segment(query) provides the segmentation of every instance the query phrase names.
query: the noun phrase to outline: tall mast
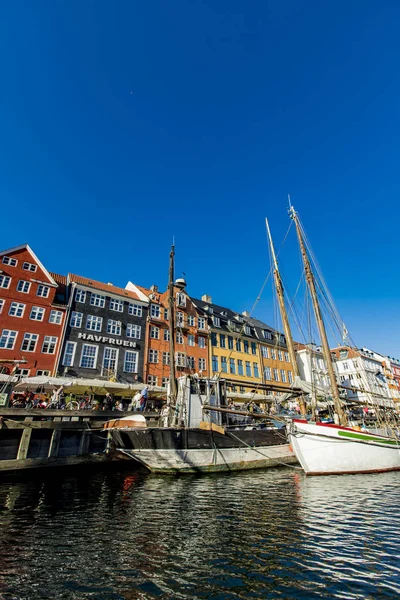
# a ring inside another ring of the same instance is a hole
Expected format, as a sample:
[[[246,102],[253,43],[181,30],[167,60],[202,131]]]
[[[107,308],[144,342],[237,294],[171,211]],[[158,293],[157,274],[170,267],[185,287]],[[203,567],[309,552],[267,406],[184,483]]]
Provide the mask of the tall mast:
[[[294,377],[299,376],[299,372],[296,358],[296,354],[292,335],[284,298],[284,291],[276,256],[268,221],[266,217],[266,226],[271,252],[274,270],[273,272],[276,291],[286,340],[290,359],[292,365]],[[306,407],[302,396],[299,400],[300,409],[302,415],[306,415]]]
[[[168,290],[169,292],[168,297],[169,313],[170,355],[170,404],[175,406],[177,397],[177,383],[175,375],[175,318],[174,295],[174,258],[175,254],[174,245],[172,245],[170,254],[169,277]]]
[[[339,423],[344,426],[347,422],[340,397],[328,341],[325,327],[318,299],[314,277],[305,246],[303,236],[296,211],[291,205],[289,213],[295,224],[304,266],[305,270],[307,284],[309,288],[312,300],[314,312],[321,339],[324,357],[326,362],[329,375],[335,410],[339,418]]]

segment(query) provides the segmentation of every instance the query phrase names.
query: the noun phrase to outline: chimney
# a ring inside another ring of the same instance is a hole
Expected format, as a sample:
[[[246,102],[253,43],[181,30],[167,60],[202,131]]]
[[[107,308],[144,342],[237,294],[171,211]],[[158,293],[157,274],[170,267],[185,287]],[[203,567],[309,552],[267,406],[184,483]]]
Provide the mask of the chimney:
[[[112,286],[113,286],[113,283],[111,282],[107,282],[107,285]]]
[[[204,295],[201,297],[202,301],[206,302],[208,304],[212,304],[212,297],[208,295]]]
[[[154,292],[158,292],[158,286],[156,285],[152,285],[150,288],[151,291]]]
[[[242,314],[242,316],[246,317],[250,317],[250,313],[247,311],[243,311]]]

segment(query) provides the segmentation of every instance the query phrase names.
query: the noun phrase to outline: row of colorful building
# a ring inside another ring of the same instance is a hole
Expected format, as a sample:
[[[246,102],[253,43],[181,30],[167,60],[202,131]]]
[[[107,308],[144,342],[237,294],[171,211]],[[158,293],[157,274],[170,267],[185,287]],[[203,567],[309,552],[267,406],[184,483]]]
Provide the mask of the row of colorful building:
[[[145,383],[152,386],[166,387],[169,376],[170,358],[168,294],[154,286],[148,289],[131,282],[124,288],[72,274],[65,276],[48,271],[27,244],[0,252],[0,368],[2,372],[22,376],[57,375],[77,378],[114,380],[123,383]],[[285,338],[281,333],[246,313],[240,313],[213,303],[211,297],[206,295],[197,300],[187,294],[185,280],[178,279],[174,290],[176,315],[175,340],[176,374],[195,373],[204,376],[221,375],[231,391],[284,391],[293,383],[296,370],[291,364]],[[341,347],[333,350],[339,381],[353,394],[362,394],[367,382],[377,390],[400,400],[400,362],[366,350]],[[297,345],[298,369],[302,378],[323,387],[328,385],[326,366],[318,347]]]

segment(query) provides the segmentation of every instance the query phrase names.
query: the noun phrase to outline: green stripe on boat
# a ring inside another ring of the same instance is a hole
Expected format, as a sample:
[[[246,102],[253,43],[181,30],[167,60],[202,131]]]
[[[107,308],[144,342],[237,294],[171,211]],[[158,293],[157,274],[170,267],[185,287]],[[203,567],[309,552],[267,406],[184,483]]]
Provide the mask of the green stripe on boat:
[[[355,433],[347,431],[339,430],[337,435],[344,437],[356,439],[364,441],[371,441],[383,444],[399,446],[399,441],[393,439],[381,438],[376,436],[372,436],[360,433]]]

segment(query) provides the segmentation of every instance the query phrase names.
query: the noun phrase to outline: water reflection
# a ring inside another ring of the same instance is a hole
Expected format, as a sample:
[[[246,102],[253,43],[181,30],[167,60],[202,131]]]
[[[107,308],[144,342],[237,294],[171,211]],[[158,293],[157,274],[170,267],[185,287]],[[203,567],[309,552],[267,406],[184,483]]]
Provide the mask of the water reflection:
[[[397,565],[399,517],[396,508],[396,492],[400,474],[364,476],[305,478],[301,472],[286,469],[204,477],[158,478],[141,471],[103,472],[40,476],[25,482],[0,484],[0,598],[14,599],[56,598],[110,600],[145,598],[209,598],[216,599],[251,598],[392,598],[400,594],[400,573]]]

